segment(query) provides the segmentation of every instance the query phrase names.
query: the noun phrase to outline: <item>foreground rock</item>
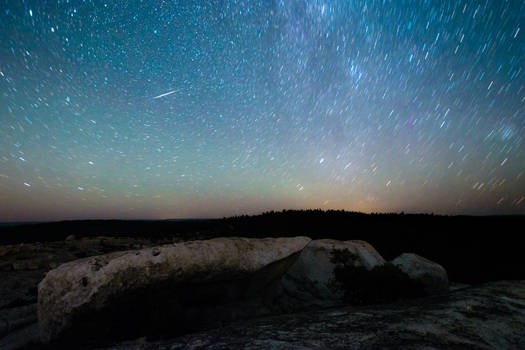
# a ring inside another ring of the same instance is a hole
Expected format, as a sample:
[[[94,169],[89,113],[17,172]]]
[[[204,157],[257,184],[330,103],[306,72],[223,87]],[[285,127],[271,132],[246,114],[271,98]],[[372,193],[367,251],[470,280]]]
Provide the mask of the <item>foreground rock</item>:
[[[290,268],[282,280],[283,285],[288,294],[298,298],[306,304],[329,305],[342,300],[345,293],[341,285],[336,283],[335,278],[334,271],[337,265],[337,253],[347,259],[347,263],[354,267],[359,267],[370,270],[385,263],[385,260],[381,256],[371,245],[366,242],[357,240],[351,241],[341,241],[326,239],[312,241],[302,252],[297,260]]]
[[[91,336],[102,340],[110,335],[114,337],[124,337],[143,333],[162,332],[162,325],[170,329],[171,334],[191,330],[193,326],[216,325],[221,322],[273,312],[273,302],[279,291],[277,282],[295,260],[300,252],[311,240],[306,237],[266,239],[224,238],[182,243],[138,250],[119,252],[73,261],[50,271],[38,286],[38,313],[41,341],[48,342],[59,338],[63,341],[87,341]]]
[[[130,349],[210,349],[214,350],[238,348],[249,349],[510,349],[525,349],[525,281],[499,281],[476,287],[460,289],[447,295],[430,297],[392,304],[362,307],[347,307],[271,317],[231,324],[229,326],[157,342],[149,342],[144,339],[128,342],[109,348],[113,350]]]
[[[448,279],[446,270],[440,265],[418,255],[409,253],[406,253],[401,255],[392,261],[392,264],[396,266],[411,279],[421,284],[425,294],[427,295],[431,295],[447,293],[449,289]]]

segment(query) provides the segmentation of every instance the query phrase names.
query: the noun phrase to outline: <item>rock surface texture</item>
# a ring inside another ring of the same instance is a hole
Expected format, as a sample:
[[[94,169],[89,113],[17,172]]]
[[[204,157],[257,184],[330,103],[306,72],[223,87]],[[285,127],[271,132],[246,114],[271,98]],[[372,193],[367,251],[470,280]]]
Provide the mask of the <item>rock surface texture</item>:
[[[276,297],[277,290],[273,286],[295,260],[301,251],[311,240],[306,237],[288,238],[249,239],[245,238],[219,238],[203,241],[193,241],[137,250],[118,252],[72,261],[50,271],[38,286],[38,313],[41,341],[46,342],[59,338],[66,340],[87,338],[95,334],[102,339],[108,336],[126,336],[144,331],[159,331],[158,327],[163,324],[174,332],[187,330],[196,324],[200,326],[271,312],[272,299]],[[148,330],[149,325],[157,328]]]
[[[406,274],[413,280],[418,282],[422,285],[426,295],[431,295],[447,293],[449,290],[449,284],[446,270],[441,265],[415,254],[408,253],[404,253],[391,262]]]
[[[220,328],[162,341],[150,342],[144,339],[124,343],[108,348],[112,350],[181,349],[283,349],[287,350],[296,349],[460,349],[525,349],[525,281],[498,281],[476,287],[460,289],[445,295],[417,299],[391,304],[360,307],[347,306],[343,307],[270,317],[236,323]]]
[[[283,285],[288,294],[293,296],[307,303],[322,305],[328,305],[341,300],[345,292],[334,283],[334,270],[336,265],[333,261],[334,251],[342,251],[347,250],[349,254],[353,258],[351,262],[355,267],[364,267],[369,270],[386,262],[381,256],[371,245],[366,242],[357,240],[351,241],[341,241],[326,239],[312,241],[304,248],[296,262],[291,266],[282,280]]]

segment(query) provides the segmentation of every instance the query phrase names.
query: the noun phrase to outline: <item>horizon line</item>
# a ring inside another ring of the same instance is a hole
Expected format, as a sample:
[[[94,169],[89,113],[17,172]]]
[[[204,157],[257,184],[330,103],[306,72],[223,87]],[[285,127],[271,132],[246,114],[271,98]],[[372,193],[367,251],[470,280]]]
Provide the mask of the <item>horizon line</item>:
[[[9,221],[0,221],[0,226],[20,225],[53,223],[79,221],[163,221],[183,221],[216,220],[227,219],[245,216],[252,217],[272,213],[320,211],[325,212],[336,212],[341,211],[350,214],[375,215],[418,215],[429,216],[452,217],[502,217],[525,216],[525,214],[444,214],[429,212],[407,212],[403,211],[397,212],[365,212],[334,209],[322,210],[324,209],[285,209],[277,211],[272,210],[253,214],[241,214],[217,217],[203,217],[161,218],[119,218],[115,217],[111,218],[69,218],[61,219],[39,220],[31,220],[23,221],[17,220]]]

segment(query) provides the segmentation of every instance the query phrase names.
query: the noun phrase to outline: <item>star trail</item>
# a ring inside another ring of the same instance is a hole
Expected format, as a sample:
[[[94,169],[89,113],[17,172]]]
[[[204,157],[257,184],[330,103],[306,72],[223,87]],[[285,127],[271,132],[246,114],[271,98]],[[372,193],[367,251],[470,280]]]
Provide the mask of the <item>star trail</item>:
[[[0,10],[0,221],[88,218],[149,218],[216,217],[292,208],[342,209],[367,212],[421,212],[447,214],[525,214],[525,1],[291,0],[244,1],[1,1]]]

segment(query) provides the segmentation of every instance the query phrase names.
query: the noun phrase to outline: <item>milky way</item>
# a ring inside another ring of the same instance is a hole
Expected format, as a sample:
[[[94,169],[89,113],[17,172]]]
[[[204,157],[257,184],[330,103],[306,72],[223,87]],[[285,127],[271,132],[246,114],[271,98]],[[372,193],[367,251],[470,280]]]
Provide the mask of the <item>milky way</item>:
[[[149,218],[216,217],[289,208],[342,209],[369,212],[429,212],[449,214],[525,214],[525,1],[336,0],[198,1],[2,1],[0,21],[0,220],[43,220],[73,218]]]

